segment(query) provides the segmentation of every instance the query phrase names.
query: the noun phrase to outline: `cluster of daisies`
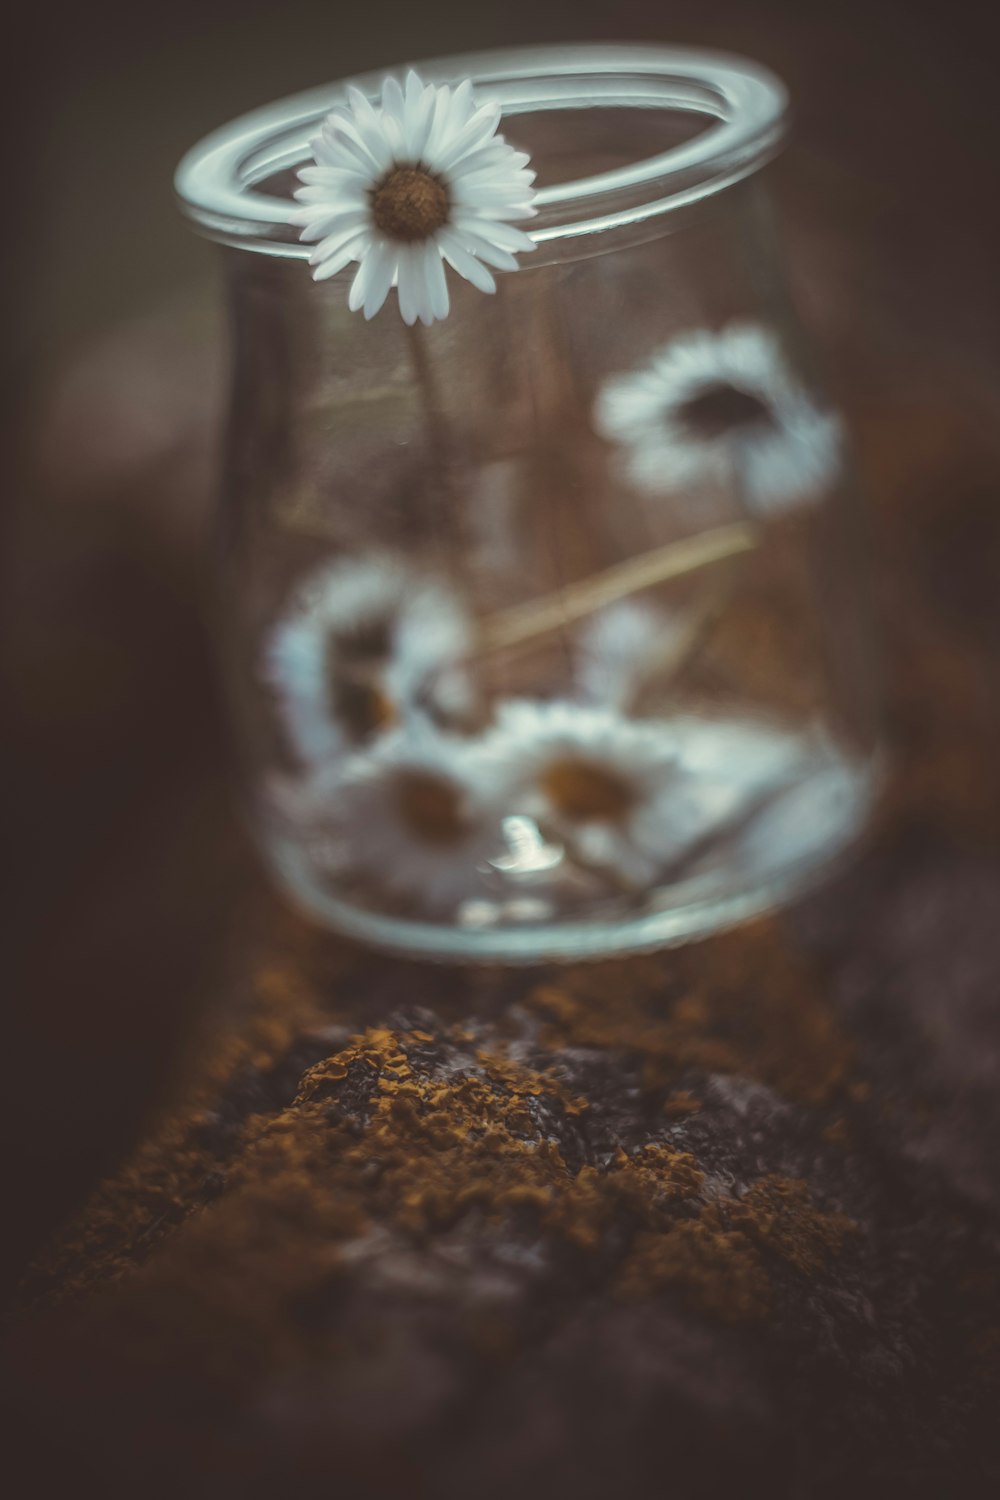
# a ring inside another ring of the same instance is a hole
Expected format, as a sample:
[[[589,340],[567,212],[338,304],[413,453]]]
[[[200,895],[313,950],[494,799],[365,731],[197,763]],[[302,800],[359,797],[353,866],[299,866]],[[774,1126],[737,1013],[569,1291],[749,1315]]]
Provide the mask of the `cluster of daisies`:
[[[518,223],[536,214],[534,179],[527,154],[512,148],[498,132],[500,105],[476,102],[470,81],[451,86],[426,84],[411,70],[404,83],[387,76],[375,103],[354,86],[324,120],[311,146],[313,160],[300,170],[293,221],[312,248],[313,278],[326,280],[354,264],[348,306],[371,319],[395,289],[403,322],[428,324],[448,316],[450,301],[445,265],[483,292],[495,291],[494,270],[517,270],[517,256],[535,247]],[[820,493],[839,469],[840,429],[835,417],[818,409],[789,371],[773,333],[760,327],[735,325],[719,334],[701,331],[680,336],[639,369],[608,378],[594,403],[594,428],[613,445],[617,468],[626,481],[645,494],[675,493],[709,480],[733,487],[751,514],[777,513]]]
[[[629,718],[628,709],[679,627],[677,621],[648,605],[626,600],[593,617],[574,642],[574,691],[561,701],[508,700],[485,712],[473,661],[474,623],[450,590],[388,554],[328,563],[307,579],[268,638],[263,667],[303,773],[274,782],[274,809],[321,867],[372,902],[391,901],[406,911],[448,918],[492,890],[518,894],[557,884],[565,892],[640,893],[675,871],[705,834],[738,814],[751,790],[756,797],[788,773],[788,751],[781,737],[744,728],[715,766],[694,763],[706,755],[704,736],[692,736],[683,723]]]
[[[789,777],[789,740],[762,730],[637,717],[643,687],[661,675],[678,625],[651,605],[626,600],[594,616],[572,639],[573,686],[562,701],[509,700],[486,708],[475,667],[475,621],[451,588],[393,556],[379,554],[330,562],[304,581],[268,638],[263,667],[303,773],[274,783],[274,807],[319,864],[371,900],[449,919],[492,888],[570,887],[639,893],[689,867],[705,839]],[[484,292],[495,291],[494,271],[512,271],[534,241],[517,225],[537,212],[530,159],[499,135],[500,106],[476,101],[470,84],[428,85],[412,71],[403,83],[387,77],[375,101],[353,87],[324,120],[300,179],[295,216],[317,281],[354,267],[347,304],[370,320],[394,293],[405,324],[445,319],[451,306],[445,266]],[[762,326],[740,325],[680,335],[635,370],[610,375],[596,393],[591,419],[624,483],[645,496],[689,492],[708,482],[732,488],[750,514],[764,518],[820,495],[839,468],[840,431],[835,419],[817,408],[787,367],[776,335]]]

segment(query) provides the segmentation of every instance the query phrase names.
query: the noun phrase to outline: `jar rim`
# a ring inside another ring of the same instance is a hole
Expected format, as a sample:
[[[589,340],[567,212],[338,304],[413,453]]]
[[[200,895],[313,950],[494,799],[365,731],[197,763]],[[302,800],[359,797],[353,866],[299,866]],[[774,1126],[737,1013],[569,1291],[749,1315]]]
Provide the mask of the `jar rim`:
[[[558,253],[560,241],[643,223],[715,193],[754,172],[775,154],[784,138],[788,100],[785,86],[769,69],[740,57],[715,51],[648,44],[577,44],[504,49],[435,59],[413,64],[425,82],[447,83],[470,77],[480,98],[499,102],[504,121],[525,113],[599,106],[659,108],[703,116],[711,123],[690,140],[624,166],[540,188],[536,196],[537,218],[525,227],[537,245]],[[345,79],[290,96],[241,116],[207,136],[184,156],[175,175],[175,188],[181,209],[205,236],[226,244],[284,257],[305,258],[310,251],[289,219],[293,201],[265,191],[266,182],[309,159],[309,143],[325,113],[345,99],[349,83],[374,98],[387,74],[402,76],[406,68],[389,68]]]

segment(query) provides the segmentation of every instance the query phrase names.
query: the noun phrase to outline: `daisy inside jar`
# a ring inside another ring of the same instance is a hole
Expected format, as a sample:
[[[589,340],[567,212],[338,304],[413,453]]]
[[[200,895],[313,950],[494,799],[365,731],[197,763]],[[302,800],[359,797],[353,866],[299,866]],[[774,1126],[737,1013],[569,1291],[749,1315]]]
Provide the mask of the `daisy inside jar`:
[[[408,718],[421,717],[444,728],[464,725],[475,715],[475,691],[464,661],[472,638],[472,625],[459,599],[446,585],[388,554],[375,553],[323,564],[304,579],[267,639],[261,670],[275,694],[286,737],[301,760],[312,765],[366,747]]]
[[[414,839],[435,847],[454,845],[461,842],[468,830],[468,819],[464,805],[465,799],[461,788],[457,783],[431,771],[405,767],[397,773],[392,789],[401,822]]]
[[[501,706],[497,716],[497,740],[519,772],[518,811],[534,820],[547,839],[563,843],[569,863],[605,873],[613,886],[637,889],[653,881],[662,863],[671,856],[678,836],[674,821],[683,801],[677,797],[676,757],[670,738],[660,726],[629,719],[609,709],[564,702],[511,701]]]
[[[311,844],[315,858],[367,900],[402,904],[409,912],[451,917],[462,902],[485,895],[484,872],[505,846],[503,827],[510,791],[507,765],[483,742],[439,734],[421,720],[403,726],[380,739],[371,750],[349,757],[343,765],[325,764],[300,779],[284,797],[284,809]]]
[[[610,767],[595,761],[565,754],[554,759],[544,767],[539,777],[539,786],[559,818],[577,822],[597,820],[619,822],[630,812],[636,800],[636,791],[623,776]]]
[[[745,428],[768,423],[772,420],[770,408],[762,399],[750,392],[729,384],[719,383],[710,386],[681,403],[677,410],[677,420],[689,429],[694,436],[707,439],[718,438]]]
[[[759,325],[732,324],[718,332],[702,329],[679,335],[639,369],[611,376],[596,396],[594,418],[597,431],[615,447],[615,464],[630,487],[658,497],[688,491],[706,482],[729,487],[754,517],[777,515],[820,499],[840,472],[841,436],[838,419],[816,405],[789,365],[775,332]]]

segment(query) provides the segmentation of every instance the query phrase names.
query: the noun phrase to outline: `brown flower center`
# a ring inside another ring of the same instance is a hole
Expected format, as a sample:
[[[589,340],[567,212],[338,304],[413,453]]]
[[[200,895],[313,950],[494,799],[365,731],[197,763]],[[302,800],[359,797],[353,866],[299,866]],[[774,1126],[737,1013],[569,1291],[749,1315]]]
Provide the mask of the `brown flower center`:
[[[397,774],[395,789],[398,812],[405,826],[420,841],[439,848],[459,843],[467,833],[467,820],[463,809],[461,789],[443,776],[410,768]]]
[[[378,732],[389,728],[395,721],[395,706],[376,682],[341,676],[331,684],[335,716],[346,728],[353,740],[363,742]]]
[[[376,227],[390,239],[410,243],[427,239],[448,222],[451,200],[444,182],[420,166],[399,166],[392,169],[371,194],[372,213]]]
[[[630,811],[636,800],[634,790],[625,779],[604,765],[583,759],[565,758],[551,762],[540,778],[540,787],[558,814],[575,821],[602,820],[619,821]]]
[[[771,411],[767,404],[757,396],[728,383],[720,382],[707,387],[680,405],[677,414],[680,421],[698,438],[714,439],[743,428],[771,420]]]
[[[330,656],[355,664],[379,664],[390,655],[395,617],[389,612],[356,619],[349,624],[338,627],[329,644]]]

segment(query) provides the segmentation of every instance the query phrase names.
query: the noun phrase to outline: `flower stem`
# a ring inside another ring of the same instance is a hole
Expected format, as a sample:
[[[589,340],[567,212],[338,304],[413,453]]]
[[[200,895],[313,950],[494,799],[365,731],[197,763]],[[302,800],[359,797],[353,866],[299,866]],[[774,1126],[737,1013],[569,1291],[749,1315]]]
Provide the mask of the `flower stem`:
[[[446,476],[449,467],[450,449],[446,419],[436,376],[427,350],[424,331],[418,324],[404,325],[416,384],[420,393],[431,454],[442,474]]]
[[[754,548],[758,540],[758,528],[748,523],[735,523],[673,543],[631,559],[578,582],[566,585],[554,594],[500,611],[481,622],[482,642],[487,651],[505,649],[572,624],[599,609],[663,581],[684,575]]]

